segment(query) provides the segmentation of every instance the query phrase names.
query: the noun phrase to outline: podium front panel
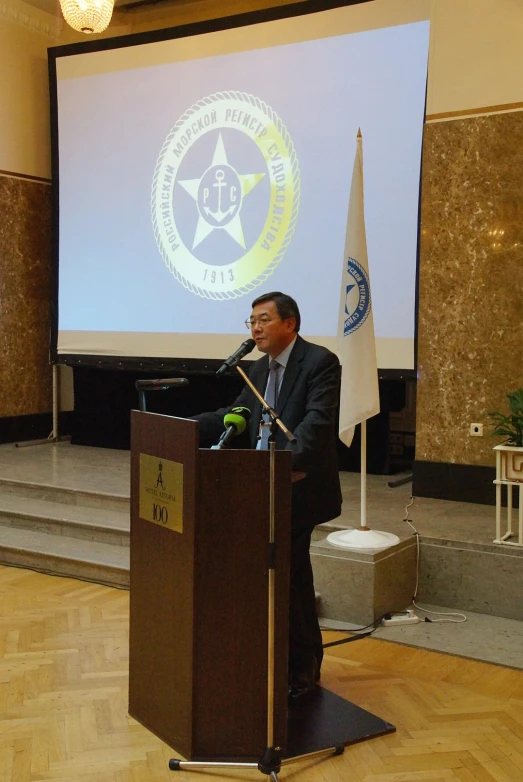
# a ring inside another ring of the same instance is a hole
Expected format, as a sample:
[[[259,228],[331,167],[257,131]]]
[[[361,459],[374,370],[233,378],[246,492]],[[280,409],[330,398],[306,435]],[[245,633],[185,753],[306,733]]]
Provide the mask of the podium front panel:
[[[269,453],[265,451],[243,450],[200,450],[200,459],[196,543],[196,571],[195,600],[198,610],[195,632],[195,674],[198,680],[194,703],[194,717],[200,729],[193,749],[197,757],[207,757],[220,755],[257,758],[267,742],[268,609],[269,501]],[[275,532],[276,554],[275,583],[275,687],[274,736],[276,745],[286,746],[288,625],[291,475],[291,452],[276,452],[276,517]]]

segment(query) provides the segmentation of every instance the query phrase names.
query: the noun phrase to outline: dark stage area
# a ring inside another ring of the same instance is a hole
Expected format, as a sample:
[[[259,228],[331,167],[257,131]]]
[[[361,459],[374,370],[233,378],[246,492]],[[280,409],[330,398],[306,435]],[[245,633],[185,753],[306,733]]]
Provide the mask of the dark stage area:
[[[103,368],[74,366],[75,410],[68,422],[68,431],[60,434],[70,434],[73,444],[112,448],[130,449],[130,411],[139,407],[138,393],[135,387],[135,380],[170,377],[186,377],[189,381],[189,386],[161,391],[147,391],[146,396],[147,411],[180,417],[187,417],[229,405],[242,389],[243,379],[235,372],[217,379],[214,370],[194,370],[147,373],[124,369],[120,370]],[[391,432],[391,415],[402,411],[406,404],[406,380],[379,379],[381,413],[367,421],[367,434],[368,472],[372,474],[393,474],[411,468],[414,457],[414,445],[398,445],[398,432]],[[340,470],[356,471],[360,470],[360,427],[357,427],[352,445],[349,449],[339,442]],[[241,437],[236,444],[241,447]]]

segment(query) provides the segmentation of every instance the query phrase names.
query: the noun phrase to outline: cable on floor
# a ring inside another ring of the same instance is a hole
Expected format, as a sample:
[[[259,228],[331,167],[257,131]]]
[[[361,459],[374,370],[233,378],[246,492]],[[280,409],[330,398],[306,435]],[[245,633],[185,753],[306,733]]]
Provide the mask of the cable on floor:
[[[432,619],[428,617],[424,617],[424,621],[430,623],[438,622],[445,623],[462,623],[467,621],[467,616],[459,612],[438,612],[424,608],[417,604],[413,598],[413,604],[415,608],[426,613],[442,617],[447,617],[449,618]]]
[[[333,628],[320,628],[323,630],[347,633],[351,634],[345,638],[330,642],[323,645],[323,649],[330,647],[343,644],[368,637],[376,631],[381,623],[385,615],[381,616],[373,622],[366,626],[349,630],[333,630]],[[373,628],[367,632],[362,632],[368,628]]]
[[[416,608],[424,613],[447,618],[432,619],[427,616],[424,617],[424,621],[428,623],[433,623],[437,622],[444,623],[462,623],[467,621],[466,615],[459,612],[438,612],[423,608],[416,602],[419,584],[420,550],[419,534],[409,517],[409,510],[414,503],[414,498],[411,494],[410,501],[405,508],[405,513],[403,521],[409,524],[413,531],[413,533],[416,538],[416,582],[414,594],[412,599],[412,603]]]

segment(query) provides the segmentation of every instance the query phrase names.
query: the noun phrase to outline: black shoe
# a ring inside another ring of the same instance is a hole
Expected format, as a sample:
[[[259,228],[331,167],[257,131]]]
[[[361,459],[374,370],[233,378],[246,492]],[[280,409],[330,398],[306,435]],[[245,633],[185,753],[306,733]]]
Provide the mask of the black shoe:
[[[290,704],[302,699],[314,692],[319,676],[319,667],[314,656],[309,665],[298,670],[291,670],[289,678],[288,700]]]
[[[302,702],[308,698],[316,689],[316,682],[291,681],[289,684],[288,695],[288,702],[291,707],[298,702]]]

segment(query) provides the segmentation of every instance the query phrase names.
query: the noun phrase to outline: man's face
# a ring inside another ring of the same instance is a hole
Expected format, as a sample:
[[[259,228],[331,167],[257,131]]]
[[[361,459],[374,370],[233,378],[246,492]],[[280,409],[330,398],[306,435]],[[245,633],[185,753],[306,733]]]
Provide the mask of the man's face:
[[[295,318],[282,319],[278,314],[275,302],[269,301],[256,305],[252,311],[251,318],[253,322],[251,333],[260,352],[269,354],[272,359],[279,355],[295,337]]]

